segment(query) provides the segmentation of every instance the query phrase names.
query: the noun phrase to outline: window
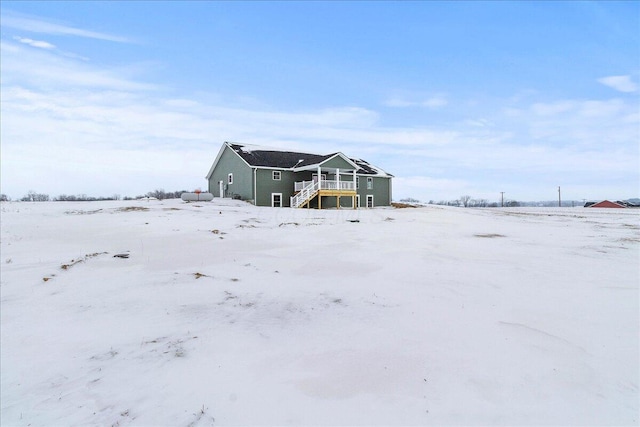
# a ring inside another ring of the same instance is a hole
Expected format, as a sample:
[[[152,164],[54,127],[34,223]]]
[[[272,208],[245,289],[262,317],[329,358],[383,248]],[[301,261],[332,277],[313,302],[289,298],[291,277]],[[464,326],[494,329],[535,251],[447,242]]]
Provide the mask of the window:
[[[367,177],[367,189],[371,190],[372,188],[373,190],[373,178],[371,177]]]
[[[360,196],[361,195],[356,195],[356,204],[357,208],[360,208],[361,207]]]
[[[281,180],[281,171],[273,171],[272,174],[272,179],[275,180]]]
[[[271,195],[272,203],[272,207],[282,207],[282,193],[272,193]]]
[[[228,176],[228,184],[233,184],[233,173],[229,173]]]
[[[356,189],[359,189],[359,177],[356,177]]]

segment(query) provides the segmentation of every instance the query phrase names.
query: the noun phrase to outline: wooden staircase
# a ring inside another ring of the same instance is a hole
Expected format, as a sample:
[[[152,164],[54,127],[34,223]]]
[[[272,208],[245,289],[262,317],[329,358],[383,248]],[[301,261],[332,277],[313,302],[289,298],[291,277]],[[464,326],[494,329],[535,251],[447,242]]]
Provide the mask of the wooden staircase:
[[[295,208],[299,208],[309,204],[313,198],[317,196],[320,191],[320,187],[319,182],[312,182],[307,185],[295,195],[291,197],[291,201],[290,206]]]

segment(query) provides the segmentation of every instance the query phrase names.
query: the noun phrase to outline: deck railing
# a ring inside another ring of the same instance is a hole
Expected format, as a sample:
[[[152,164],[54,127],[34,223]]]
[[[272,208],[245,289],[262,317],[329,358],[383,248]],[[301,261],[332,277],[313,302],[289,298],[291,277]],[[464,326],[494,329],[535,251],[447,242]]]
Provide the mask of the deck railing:
[[[310,184],[314,182],[312,181],[303,181],[299,182],[295,182],[294,185],[294,189],[296,192],[300,191],[305,187]]]
[[[356,189],[353,181],[320,180],[320,190],[354,190]],[[306,187],[315,182],[313,181],[303,181],[299,182],[294,182],[294,189],[296,192],[301,191]]]
[[[319,188],[318,183],[316,182],[309,181],[306,186],[305,186],[295,195],[291,197],[290,202],[290,206],[297,208],[301,206],[311,198],[315,195]]]

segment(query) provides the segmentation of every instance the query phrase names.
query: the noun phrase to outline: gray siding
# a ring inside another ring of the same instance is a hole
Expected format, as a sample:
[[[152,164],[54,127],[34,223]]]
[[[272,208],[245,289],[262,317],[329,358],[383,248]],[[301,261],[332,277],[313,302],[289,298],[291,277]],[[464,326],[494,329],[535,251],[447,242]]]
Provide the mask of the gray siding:
[[[225,197],[239,197],[244,200],[253,200],[253,169],[246,164],[239,156],[226,146],[209,180],[209,190],[215,197],[219,197],[219,181],[222,181],[226,187],[225,193]],[[233,183],[228,185],[228,174],[233,172]]]
[[[357,193],[360,197],[360,201],[361,207],[366,207],[366,195],[374,195],[374,206],[389,206],[391,203],[391,180],[390,178],[374,176],[359,175],[359,186]],[[371,177],[373,181],[373,189],[367,189],[367,178]]]
[[[350,170],[355,168],[352,165],[339,156],[338,156],[334,158],[329,160],[322,163],[321,164],[322,167],[331,168],[337,168],[345,170],[348,169]]]
[[[261,206],[271,206],[271,200],[272,193],[282,193],[282,207],[290,207],[290,198],[294,192],[294,181],[300,181],[292,171],[281,171],[281,178],[279,181],[273,179],[273,170],[265,169],[257,169],[257,196],[256,205]]]

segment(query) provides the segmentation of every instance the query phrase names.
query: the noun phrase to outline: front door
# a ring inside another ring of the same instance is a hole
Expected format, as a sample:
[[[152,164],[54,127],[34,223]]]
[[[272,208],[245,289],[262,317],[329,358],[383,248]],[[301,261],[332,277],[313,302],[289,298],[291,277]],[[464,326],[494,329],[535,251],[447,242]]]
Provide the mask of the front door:
[[[282,193],[272,193],[272,207],[282,207]]]
[[[374,196],[372,195],[367,195],[366,201],[367,203],[367,208],[373,208],[374,206]]]

